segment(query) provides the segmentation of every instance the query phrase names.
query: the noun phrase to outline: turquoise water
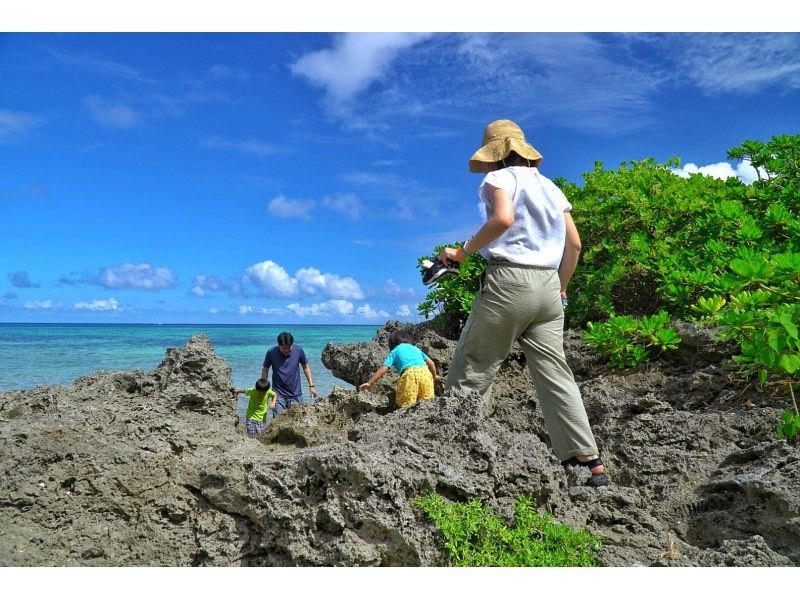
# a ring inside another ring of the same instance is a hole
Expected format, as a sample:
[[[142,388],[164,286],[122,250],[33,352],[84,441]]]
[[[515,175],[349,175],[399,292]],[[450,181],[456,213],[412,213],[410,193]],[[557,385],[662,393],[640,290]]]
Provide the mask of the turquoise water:
[[[295,344],[304,348],[320,396],[328,395],[335,384],[342,386],[348,385],[337,379],[322,365],[321,354],[326,342],[348,343],[373,339],[377,326],[249,325],[185,325],[5,324],[0,323],[0,390],[28,389],[38,385],[68,384],[78,377],[100,370],[153,370],[162,360],[168,347],[182,347],[193,334],[204,333],[211,339],[215,352],[231,365],[233,382],[238,387],[253,386],[260,373],[266,350],[275,345],[277,335],[286,329],[294,335]],[[306,378],[301,375],[305,397],[309,399]]]

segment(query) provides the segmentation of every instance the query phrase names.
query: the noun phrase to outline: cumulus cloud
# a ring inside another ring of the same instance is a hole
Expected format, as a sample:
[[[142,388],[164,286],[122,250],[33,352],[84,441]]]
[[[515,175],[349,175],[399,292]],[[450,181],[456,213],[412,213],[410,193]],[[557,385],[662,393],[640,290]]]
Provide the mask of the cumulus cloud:
[[[263,295],[269,297],[294,297],[302,295],[314,295],[321,294],[334,299],[362,299],[364,294],[356,280],[352,278],[330,273],[323,273],[319,269],[311,267],[299,269],[293,277],[280,265],[271,260],[267,260],[248,267],[245,273],[244,282],[253,284],[258,287]]]
[[[40,287],[40,284],[32,282],[29,278],[29,275],[27,271],[19,271],[8,274],[8,278],[12,286],[18,288],[36,288]]]
[[[261,291],[263,295],[270,297],[291,297],[297,295],[297,281],[290,276],[283,267],[270,260],[255,264],[247,268],[244,281],[251,283],[258,287]]]
[[[384,310],[377,310],[371,307],[370,304],[366,303],[361,306],[356,310],[357,314],[369,319],[374,319],[378,318],[387,319],[391,316]]]
[[[404,304],[399,306],[397,310],[395,315],[401,317],[406,317],[410,316],[412,312],[411,311],[408,305]]]
[[[7,141],[24,134],[43,123],[43,119],[30,113],[11,111],[0,109],[0,143]]]
[[[702,166],[698,166],[694,163],[687,163],[678,168],[671,169],[674,174],[683,178],[688,178],[693,174],[699,174],[722,180],[734,177],[739,178],[743,183],[749,184],[758,179],[758,174],[755,168],[751,164],[749,160],[743,160],[734,166],[727,162],[720,162]],[[767,175],[762,169],[762,178]]]
[[[31,301],[26,301],[24,304],[24,308],[32,310],[48,310],[55,307],[55,303],[51,300],[33,300]]]
[[[254,307],[250,305],[240,305],[238,309],[238,311],[240,315],[244,315],[252,313],[254,311]]]
[[[428,35],[422,34],[394,33],[346,33],[335,36],[332,48],[315,51],[301,57],[290,66],[292,73],[305,78],[313,85],[324,89],[328,106],[335,112],[345,111],[356,95],[368,88],[372,83],[386,75],[393,61],[401,51],[425,39]]]
[[[114,297],[106,300],[100,300],[96,299],[90,302],[79,302],[73,304],[76,309],[83,309],[93,311],[120,311],[122,308]]]
[[[141,125],[144,121],[143,115],[129,104],[106,99],[99,96],[89,96],[84,99],[84,105],[94,121],[103,126],[109,128],[133,128]]]
[[[364,295],[357,281],[350,277],[342,277],[334,274],[324,273],[315,268],[302,268],[296,274],[296,278],[302,290],[310,294],[314,294],[319,291],[330,297],[346,299],[362,299]]]
[[[269,214],[281,218],[293,218],[310,219],[310,213],[314,206],[313,200],[292,200],[287,198],[283,195],[278,195],[269,202],[267,208]]]
[[[354,193],[340,193],[327,196],[322,199],[322,205],[327,208],[339,213],[351,219],[355,220],[360,219],[364,206]]]
[[[148,263],[133,264],[128,262],[118,265],[104,268],[96,279],[90,281],[107,288],[122,289],[158,290],[174,287],[177,283],[175,275],[168,267],[154,267]]]
[[[353,315],[354,306],[351,302],[344,300],[338,300],[334,299],[326,302],[312,304],[303,306],[297,303],[293,303],[286,306],[286,309],[300,317],[306,317],[311,316],[318,317],[322,317],[334,315],[347,316]]]

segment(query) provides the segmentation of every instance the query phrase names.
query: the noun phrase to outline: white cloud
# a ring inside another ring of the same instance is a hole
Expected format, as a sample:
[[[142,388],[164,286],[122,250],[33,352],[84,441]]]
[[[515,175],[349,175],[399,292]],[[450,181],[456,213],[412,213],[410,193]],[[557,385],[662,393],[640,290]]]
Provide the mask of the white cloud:
[[[23,306],[27,309],[36,310],[48,310],[56,306],[52,300],[35,300],[31,301],[26,301]]]
[[[271,260],[267,260],[248,267],[245,271],[243,282],[253,284],[258,287],[263,295],[269,297],[297,297],[303,295],[316,295],[320,294],[335,299],[355,300],[364,298],[364,293],[356,280],[350,277],[329,273],[324,273],[313,267],[300,268],[293,277],[280,265]]]
[[[198,275],[194,278],[190,292],[191,294],[198,297],[206,297],[209,291],[214,292],[225,290],[227,286],[222,280],[214,276]]]
[[[411,315],[412,313],[408,305],[404,304],[399,306],[396,312],[396,316],[403,317],[407,317]]]
[[[324,317],[333,315],[346,316],[352,315],[354,307],[350,301],[334,299],[326,302],[312,304],[304,306],[297,303],[293,303],[286,306],[286,309],[300,317],[306,317],[310,316],[317,317]]]
[[[238,311],[240,315],[244,315],[252,313],[254,310],[253,306],[247,305],[240,305],[238,309]]]
[[[85,309],[93,311],[117,311],[122,310],[117,300],[113,297],[107,300],[102,300],[94,299],[91,303],[83,302],[78,302],[73,305],[77,309]]]
[[[716,95],[727,93],[756,93],[772,86],[794,89],[800,88],[800,37],[795,33],[704,33],[700,34],[662,35],[663,50],[676,60],[679,72],[683,73],[707,95]]]
[[[292,73],[307,78],[313,85],[324,88],[329,107],[335,112],[345,111],[352,100],[374,82],[385,76],[396,56],[403,50],[425,39],[428,35],[422,34],[394,33],[346,33],[335,36],[333,48],[316,51],[303,56],[290,66]]]
[[[49,53],[60,62],[67,65],[76,66],[106,75],[148,83],[153,82],[153,80],[143,75],[141,71],[134,67],[113,61],[104,57],[85,53],[71,52],[60,50],[48,49]]]
[[[417,295],[417,292],[412,288],[405,288],[405,289],[401,287],[391,279],[387,279],[383,291],[386,295],[399,297],[410,296],[412,297]]]
[[[364,206],[354,193],[340,193],[327,196],[322,199],[322,205],[351,219],[356,220],[360,218]]]
[[[758,178],[756,170],[751,164],[749,160],[742,160],[734,166],[727,162],[720,162],[702,166],[698,166],[694,163],[687,163],[678,168],[671,169],[674,174],[683,178],[688,178],[693,174],[699,174],[722,180],[734,177],[739,178],[743,183],[750,184]],[[762,169],[762,178],[765,174]]]
[[[233,80],[243,82],[248,81],[251,77],[250,73],[241,69],[237,69],[223,65],[212,65],[209,70],[209,75],[216,80]]]
[[[219,309],[217,308],[211,308],[210,310],[209,308],[209,313],[215,315],[219,313]]]
[[[255,264],[246,269],[245,282],[249,282],[259,287],[264,295],[270,297],[291,297],[297,295],[297,281],[290,276],[283,267],[270,260]]]
[[[202,145],[207,148],[212,149],[223,149],[232,150],[255,155],[261,157],[271,156],[281,152],[280,146],[258,139],[234,140],[225,139],[218,137],[210,137],[203,140]]]
[[[315,268],[301,268],[296,274],[296,278],[301,289],[307,293],[314,294],[318,290],[330,297],[346,299],[362,299],[364,295],[357,281],[350,277],[341,277],[335,274],[323,273]]]
[[[271,215],[282,218],[293,218],[310,219],[310,213],[314,206],[313,200],[292,200],[287,198],[283,195],[278,195],[268,202],[268,211]]]
[[[155,267],[147,263],[133,264],[129,262],[115,266],[108,267],[102,270],[97,280],[93,281],[107,288],[124,289],[158,290],[175,287],[177,281],[175,275],[169,268],[161,267]]]
[[[40,117],[27,113],[4,110],[0,109],[0,143],[10,139],[24,134],[44,122]]]
[[[373,319],[380,318],[387,319],[391,316],[384,310],[376,310],[370,306],[370,304],[366,303],[361,306],[356,310],[357,314],[369,319]]]
[[[144,119],[143,115],[128,104],[105,99],[98,96],[90,96],[84,99],[84,104],[93,119],[100,125],[110,128],[132,128],[138,126],[143,123]]]

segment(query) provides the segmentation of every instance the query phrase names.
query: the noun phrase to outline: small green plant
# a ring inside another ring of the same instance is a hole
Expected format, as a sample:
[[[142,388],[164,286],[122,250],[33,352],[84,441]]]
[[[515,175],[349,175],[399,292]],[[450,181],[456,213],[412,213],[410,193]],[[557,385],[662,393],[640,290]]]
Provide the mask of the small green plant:
[[[430,517],[445,539],[445,548],[453,566],[546,566],[597,566],[596,554],[601,546],[600,539],[584,530],[575,531],[568,526],[554,522],[549,515],[542,515],[537,512],[530,498],[522,496],[516,502],[514,527],[509,527],[476,499],[464,503],[450,502],[438,494],[432,493],[414,500],[414,504],[420,508]]]
[[[800,433],[800,415],[791,411],[787,411],[782,414],[782,424],[777,427],[776,431],[779,438],[783,438],[787,440],[792,441],[796,439]]]
[[[604,323],[596,324],[589,322],[583,337],[588,346],[598,354],[607,358],[611,366],[618,369],[637,366],[653,357],[651,350],[657,351],[656,356],[666,351],[676,349],[681,340],[675,330],[666,326],[669,320],[668,314],[662,311],[653,316],[637,319],[630,316],[614,316]]]

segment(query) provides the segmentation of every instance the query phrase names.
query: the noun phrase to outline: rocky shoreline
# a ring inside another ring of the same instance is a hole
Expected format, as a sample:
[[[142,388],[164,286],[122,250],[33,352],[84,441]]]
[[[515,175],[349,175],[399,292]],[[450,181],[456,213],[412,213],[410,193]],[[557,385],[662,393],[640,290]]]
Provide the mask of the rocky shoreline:
[[[777,439],[773,430],[787,404],[733,380],[724,367],[732,347],[714,343],[709,332],[678,324],[683,348],[670,358],[624,373],[610,371],[595,362],[574,331],[567,334],[567,351],[613,484],[599,489],[583,487],[580,471],[566,475],[551,452],[521,352],[515,352],[505,361],[488,402],[473,396],[441,396],[403,411],[392,408],[394,377],[387,374],[369,394],[340,386],[314,405],[296,406],[275,419],[258,439],[245,438],[230,393],[230,368],[202,334],[191,338],[184,348],[168,349],[164,361],[152,372],[100,372],[77,379],[74,384],[0,393],[0,450],[3,472],[0,484],[0,566],[261,566],[446,566],[439,533],[411,500],[432,490],[457,501],[477,497],[508,517],[519,495],[529,495],[560,522],[587,528],[604,540],[599,562],[607,566],[797,566],[800,562],[800,446]],[[371,343],[326,346],[322,362],[339,378],[355,386],[382,362],[390,330],[405,325],[441,370],[446,370],[455,344],[427,328],[388,322]]]

